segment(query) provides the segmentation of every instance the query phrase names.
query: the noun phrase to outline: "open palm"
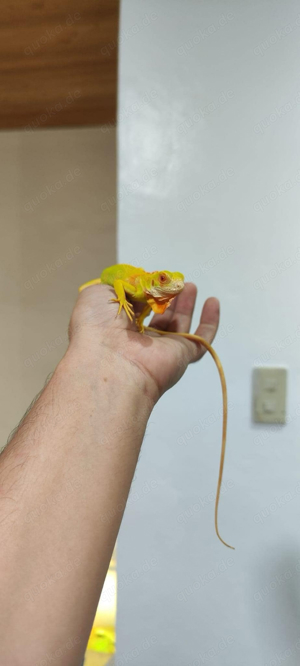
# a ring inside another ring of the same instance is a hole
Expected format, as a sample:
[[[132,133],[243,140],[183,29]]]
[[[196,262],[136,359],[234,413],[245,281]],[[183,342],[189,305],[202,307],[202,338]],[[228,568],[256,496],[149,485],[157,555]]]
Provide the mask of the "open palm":
[[[202,345],[178,336],[172,336],[171,332],[189,332],[197,294],[196,286],[191,283],[186,283],[183,291],[177,296],[163,315],[154,315],[150,323],[151,327],[170,332],[170,336],[157,334],[149,331],[141,334],[123,311],[117,316],[118,304],[109,302],[114,295],[114,290],[106,285],[96,285],[86,288],[79,294],[70,323],[70,337],[82,334],[91,346],[96,340],[99,353],[104,352],[107,358],[116,359],[123,371],[135,373],[137,368],[144,375],[151,394],[155,400],[178,381],[185,371],[189,363],[199,360],[206,353]],[[203,307],[199,324],[195,333],[211,343],[217,331],[219,320],[219,301],[213,297],[206,300]],[[139,312],[140,304],[134,304],[135,312]]]

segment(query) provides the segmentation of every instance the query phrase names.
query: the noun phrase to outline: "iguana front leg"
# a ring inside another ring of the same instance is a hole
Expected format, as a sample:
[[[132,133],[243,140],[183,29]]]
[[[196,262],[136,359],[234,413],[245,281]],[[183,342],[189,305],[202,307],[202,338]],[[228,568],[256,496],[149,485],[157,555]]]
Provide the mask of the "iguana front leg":
[[[123,308],[131,321],[133,321],[134,313],[133,305],[127,301],[126,297],[126,293],[130,294],[134,296],[136,292],[136,287],[120,279],[116,279],[113,286],[116,294],[117,298],[110,299],[110,302],[119,302],[119,307],[118,314],[120,314]]]
[[[148,315],[151,311],[151,305],[147,303],[139,315],[136,319],[136,324],[138,328],[141,333],[144,333],[144,323],[143,325],[144,320]]]

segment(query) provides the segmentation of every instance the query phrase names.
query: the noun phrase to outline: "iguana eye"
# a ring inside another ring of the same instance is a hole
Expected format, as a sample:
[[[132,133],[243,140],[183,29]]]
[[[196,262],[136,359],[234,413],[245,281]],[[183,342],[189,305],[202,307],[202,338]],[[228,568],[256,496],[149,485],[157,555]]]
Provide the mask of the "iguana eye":
[[[162,273],[159,276],[159,281],[161,284],[166,283],[167,279],[167,278],[166,274]]]

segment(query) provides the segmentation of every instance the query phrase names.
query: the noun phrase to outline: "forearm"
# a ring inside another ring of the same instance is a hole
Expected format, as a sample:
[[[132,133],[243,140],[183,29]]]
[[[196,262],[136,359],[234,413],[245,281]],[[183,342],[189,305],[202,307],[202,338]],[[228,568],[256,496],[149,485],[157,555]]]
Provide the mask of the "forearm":
[[[133,369],[129,373],[110,358],[106,359],[103,347],[77,344],[75,349],[72,344],[46,388],[11,442],[0,457],[0,511],[1,569],[0,663],[10,666],[20,666],[26,663],[40,663],[47,655],[60,654],[55,660],[56,665],[72,666],[81,662],[99,597],[123,513],[144,432],[152,405],[142,389],[140,371]],[[66,650],[67,642],[72,640],[72,647]]]

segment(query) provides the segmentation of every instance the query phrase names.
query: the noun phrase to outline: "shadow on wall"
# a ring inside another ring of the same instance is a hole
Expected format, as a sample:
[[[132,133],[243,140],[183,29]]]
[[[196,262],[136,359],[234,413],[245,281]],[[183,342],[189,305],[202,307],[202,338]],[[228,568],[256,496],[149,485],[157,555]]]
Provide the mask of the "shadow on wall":
[[[293,545],[282,550],[282,542],[275,542],[272,550],[269,550],[264,560],[260,554],[255,579],[260,583],[253,596],[253,583],[250,588],[250,595],[254,597],[254,620],[255,628],[254,635],[260,636],[260,643],[263,651],[267,643],[269,647],[268,654],[262,654],[264,666],[286,663],[290,666],[298,666],[300,658],[300,550]]]

